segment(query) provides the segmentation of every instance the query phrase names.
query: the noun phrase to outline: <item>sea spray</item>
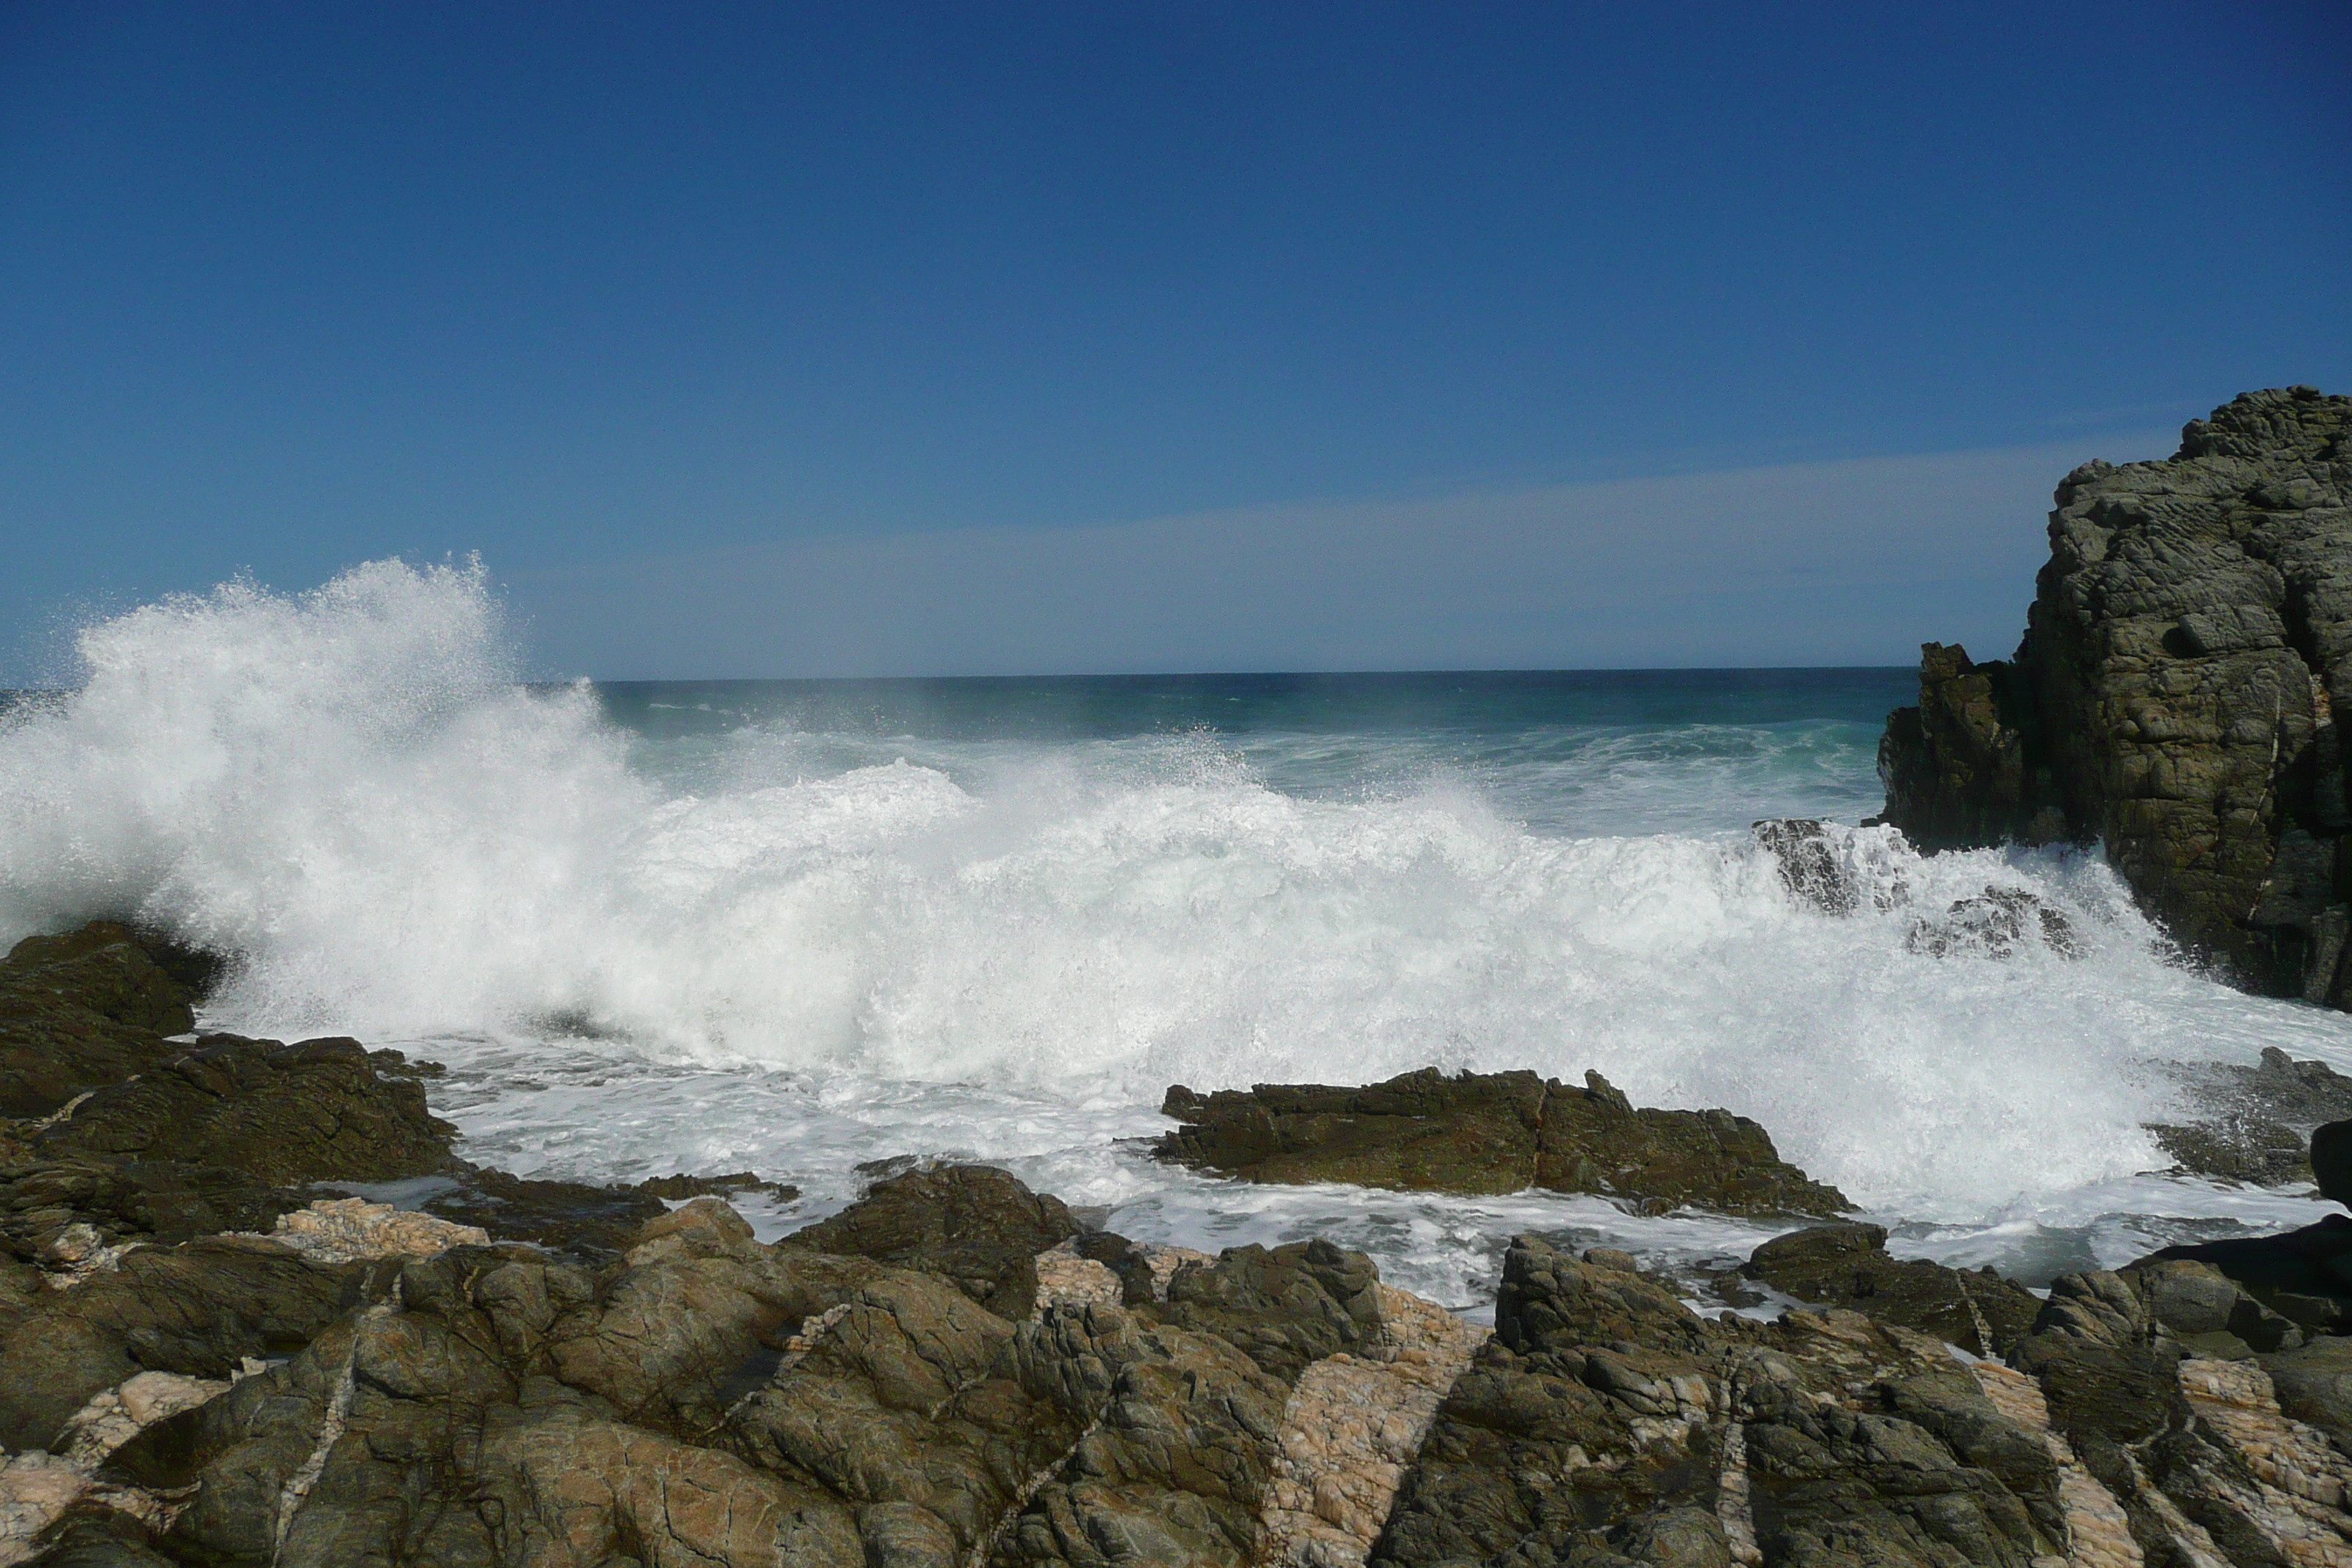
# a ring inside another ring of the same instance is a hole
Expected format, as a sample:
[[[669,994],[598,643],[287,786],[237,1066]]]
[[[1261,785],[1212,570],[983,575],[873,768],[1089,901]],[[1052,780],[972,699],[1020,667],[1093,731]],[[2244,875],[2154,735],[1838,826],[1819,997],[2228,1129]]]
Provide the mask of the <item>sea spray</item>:
[[[84,633],[89,681],[64,701],[21,711],[0,737],[0,932],[13,937],[99,913],[128,913],[239,956],[209,1021],[256,1033],[346,1031],[466,1058],[483,1075],[457,1113],[484,1139],[532,1126],[543,1163],[595,1174],[672,1161],[730,1091],[766,1108],[759,1156],[797,1176],[883,1154],[960,1150],[1013,1159],[1023,1135],[1071,1150],[1144,1131],[1168,1082],[1366,1081],[1420,1066],[1604,1073],[1643,1103],[1725,1106],[1764,1122],[1788,1157],[1885,1214],[1954,1223],[2025,1212],[2163,1163],[2140,1125],[2170,1109],[2160,1060],[2252,1057],[2263,1044],[2342,1056],[2336,1016],[2237,996],[2174,964],[2095,853],[2044,851],[1916,857],[1886,829],[1832,828],[1832,841],[1868,889],[1857,913],[1832,917],[1795,897],[1745,832],[1570,837],[1532,830],[1474,770],[1427,766],[1360,791],[1285,791],[1224,738],[1203,732],[961,746],[737,729],[735,765],[674,769],[657,746],[608,723],[592,690],[522,687],[481,571],[373,563],[299,596],[238,585],[139,610]],[[2076,956],[2030,942],[2005,959],[1913,952],[1910,928],[1992,884],[2032,891],[2074,925]],[[533,1064],[601,1062],[555,1116]],[[1156,1203],[1125,1164],[1101,1195]]]

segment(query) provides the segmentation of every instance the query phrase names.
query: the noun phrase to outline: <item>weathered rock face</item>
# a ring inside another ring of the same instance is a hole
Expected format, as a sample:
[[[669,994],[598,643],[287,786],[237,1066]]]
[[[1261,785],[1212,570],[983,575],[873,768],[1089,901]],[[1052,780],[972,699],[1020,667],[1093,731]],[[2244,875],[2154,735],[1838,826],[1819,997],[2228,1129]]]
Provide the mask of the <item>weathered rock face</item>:
[[[1976,665],[1958,648],[1928,644],[1923,656],[1920,706],[1893,714],[1879,752],[1889,820],[1926,849],[2097,837],[2144,903],[2186,946],[2226,963],[2250,988],[2344,1005],[2352,989],[2343,953],[2352,925],[2352,887],[2337,847],[2352,818],[2334,709],[2352,689],[2352,399],[2302,387],[2247,394],[2186,427],[2179,454],[2162,462],[2083,465],[2061,482],[2027,632],[2013,662]]]
[[[0,1117],[37,1117],[52,1113],[78,1094],[113,1084],[178,1051],[163,1038],[194,1028],[190,990],[165,971],[126,927],[100,921],[63,935],[26,938],[0,962]]]
[[[1034,1193],[1010,1173],[992,1167],[950,1165],[910,1171],[875,1184],[861,1200],[835,1216],[786,1237],[785,1245],[808,1250],[857,1256],[941,1274],[989,1310],[1013,1321],[1028,1318],[1034,1305],[1037,1285],[1034,1257],[1077,1234],[1079,1227],[1059,1198]]]
[[[1847,1564],[1950,1565],[2318,1563],[2352,1554],[2352,1466],[2341,1449],[2351,1365],[2336,1340],[2310,1342],[2201,1265],[2173,1263],[2061,1279],[2004,1366],[1988,1360],[1963,1366],[1939,1338],[1850,1310],[1794,1310],[1772,1324],[1696,1317],[1660,1281],[1520,1239],[1507,1257],[1494,1334],[1443,1405],[1370,1560],[1397,1565],[1562,1563],[1585,1568]],[[1858,1303],[1907,1311],[1903,1298],[1872,1293]],[[2259,1352],[2231,1326],[2281,1347]]]
[[[2305,1144],[2323,1124],[2352,1118],[2352,1080],[2316,1060],[2296,1061],[2277,1047],[2265,1047],[2257,1064],[2186,1063],[2169,1069],[2184,1089],[2189,1120],[2147,1126],[2180,1170],[2234,1181],[2282,1185],[2314,1174]],[[2352,1185],[2346,1186],[2344,1197],[2352,1197]]]
[[[382,1180],[431,1173],[447,1161],[454,1128],[428,1114],[424,1089],[412,1079],[382,1078],[357,1040],[325,1037],[289,1045],[214,1034],[127,1081],[95,1091],[33,1139],[37,1150],[61,1156],[109,1156],[232,1166],[275,1184],[328,1179]]]
[[[1853,1208],[1842,1194],[1780,1161],[1764,1128],[1720,1110],[1692,1111],[1636,1108],[1596,1072],[1579,1089],[1525,1072],[1454,1075],[1425,1069],[1363,1089],[1268,1085],[1202,1096],[1178,1086],[1169,1091],[1162,1111],[1187,1123],[1160,1141],[1159,1156],[1261,1182],[1334,1181],[1408,1190],[1502,1194],[1534,1187],[1599,1194],[1662,1210],[1687,1204],[1730,1213],[1834,1215]]]
[[[2039,1555],[2063,1559],[2067,1525],[2057,1466],[2037,1433],[2004,1416],[1937,1340],[1846,1312],[1793,1313],[1775,1325],[1700,1320],[1648,1277],[1581,1262],[1523,1237],[1507,1255],[1494,1336],[1448,1396],[1371,1560],[1412,1568],[1444,1563],[1720,1565],[1745,1563],[2027,1563]]]
[[[337,1270],[257,1241],[241,1255],[337,1298],[261,1351],[209,1321],[205,1335],[157,1338],[153,1352],[221,1375],[143,1426],[131,1422],[94,1479],[29,1468],[27,1484],[77,1485],[95,1500],[51,1531],[58,1551],[143,1550],[151,1533],[171,1559],[211,1563],[688,1564],[939,1567],[1153,1561],[1237,1568],[1258,1562],[1280,1463],[1310,1492],[1326,1473],[1375,1487],[1285,1422],[1291,1385],[1337,1342],[1390,1359],[1461,1339],[1423,1329],[1391,1334],[1370,1264],[1321,1243],[1187,1263],[1165,1307],[1130,1313],[1100,1302],[1051,1303],[1026,1323],[998,1318],[941,1276],[793,1247],[761,1246],[725,1205],[706,1197],[646,1225],[618,1268],[599,1276],[524,1247],[471,1245]],[[91,1383],[129,1364],[121,1353],[52,1390],[19,1425],[152,1395],[138,1380]],[[96,1528],[100,1513],[134,1496],[149,1499],[152,1531]],[[328,1210],[331,1220],[384,1219],[354,1204]],[[216,1364],[239,1349],[275,1362]],[[12,1385],[26,1363],[0,1361]]]
[[[2031,1291],[1987,1268],[1970,1273],[1927,1261],[1896,1259],[1885,1251],[1886,1230],[1874,1225],[1842,1225],[1811,1228],[1776,1238],[1758,1247],[1742,1272],[1797,1300],[1818,1306],[1849,1307],[1881,1321],[1928,1332],[1981,1357],[2003,1354],[2031,1330],[2042,1304]]]

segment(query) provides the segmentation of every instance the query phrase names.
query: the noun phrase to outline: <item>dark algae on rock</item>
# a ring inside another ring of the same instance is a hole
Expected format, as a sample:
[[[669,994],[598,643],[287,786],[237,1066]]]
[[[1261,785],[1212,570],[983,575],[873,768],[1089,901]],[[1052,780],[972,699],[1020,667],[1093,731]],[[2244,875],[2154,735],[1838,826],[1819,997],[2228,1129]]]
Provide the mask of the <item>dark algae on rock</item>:
[[[1276,1183],[1342,1182],[1398,1189],[1496,1194],[1535,1187],[1603,1194],[1658,1210],[1693,1205],[1727,1213],[1835,1215],[1853,1207],[1836,1189],[1813,1182],[1780,1158],[1759,1124],[1720,1110],[1694,1111],[1637,1108],[1595,1071],[1580,1089],[1527,1072],[1447,1075],[1431,1068],[1361,1089],[1268,1085],[1202,1096],[1178,1085],[1166,1095],[1162,1112],[1186,1124],[1159,1141],[1160,1157],[1253,1180]]]
[[[1928,644],[1922,658],[1920,706],[1892,714],[1879,753],[1888,820],[1925,849],[2097,838],[2143,904],[2187,947],[2222,963],[2250,989],[2343,1005],[2352,999],[2352,973],[2342,961],[2352,923],[2352,872],[2341,851],[2352,816],[2336,708],[2352,694],[2352,400],[2301,386],[2246,394],[2185,428],[2179,453],[2161,462],[2084,464],[2061,482],[2026,633],[2012,661],[1976,664],[1958,647]]]

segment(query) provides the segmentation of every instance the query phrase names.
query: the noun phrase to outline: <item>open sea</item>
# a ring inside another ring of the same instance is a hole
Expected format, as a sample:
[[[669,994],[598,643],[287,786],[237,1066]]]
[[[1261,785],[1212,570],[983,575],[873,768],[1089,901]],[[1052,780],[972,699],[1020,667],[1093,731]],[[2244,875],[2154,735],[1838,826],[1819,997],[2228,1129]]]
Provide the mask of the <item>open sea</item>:
[[[600,1180],[749,1168],[803,1188],[799,1202],[749,1211],[772,1237],[854,1198],[861,1163],[912,1153],[999,1163],[1136,1239],[1207,1247],[1324,1236],[1370,1253],[1391,1280],[1454,1305],[1487,1300],[1508,1236],[1531,1229],[1689,1267],[1740,1258],[1775,1227],[1693,1213],[1639,1218],[1591,1196],[1466,1197],[1234,1184],[1160,1165],[1146,1153],[1166,1087],[1370,1081],[1419,1067],[1603,1073],[1642,1105],[1723,1106],[1763,1122],[1785,1155],[1894,1228],[1895,1250],[2047,1279],[2180,1239],[2309,1223],[2323,1208],[2309,1195],[2170,1179],[2142,1123],[2180,1113],[2168,1062],[2252,1059],[2269,1044],[2352,1070],[2352,1016],[2238,994],[2179,963],[2095,853],[2012,850],[1921,858],[1881,827],[1874,749],[1887,710],[1916,695],[1906,668],[530,684],[478,574],[379,563],[296,596],[236,584],[89,626],[79,689],[19,696],[0,715],[0,942],[101,914],[134,917],[239,957],[205,1024],[281,1038],[343,1032],[447,1064],[431,1094],[472,1159],[527,1173]],[[1933,956],[1906,948],[1912,922],[1991,885],[2031,889],[2074,922],[2084,952]],[[1784,815],[1832,819],[1839,851],[1880,897],[1843,919],[1792,900],[1748,825]]]

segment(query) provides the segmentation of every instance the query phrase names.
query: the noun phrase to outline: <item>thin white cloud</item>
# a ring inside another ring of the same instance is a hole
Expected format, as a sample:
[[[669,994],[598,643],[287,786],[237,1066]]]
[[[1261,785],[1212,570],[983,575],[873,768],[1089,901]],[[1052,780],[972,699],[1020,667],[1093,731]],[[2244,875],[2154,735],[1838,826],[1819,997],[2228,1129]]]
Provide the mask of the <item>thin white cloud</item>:
[[[1431,499],[1271,506],[1090,528],[1013,527],[807,540],[520,574],[512,585],[551,668],[614,677],[803,676],[1462,668],[1558,668],[1909,663],[1922,640],[1963,640],[1984,657],[2011,651],[2045,551],[2044,520],[2054,481],[2086,456],[2136,458],[2170,450],[2169,435],[2147,434],[2022,447],[1839,461]]]

